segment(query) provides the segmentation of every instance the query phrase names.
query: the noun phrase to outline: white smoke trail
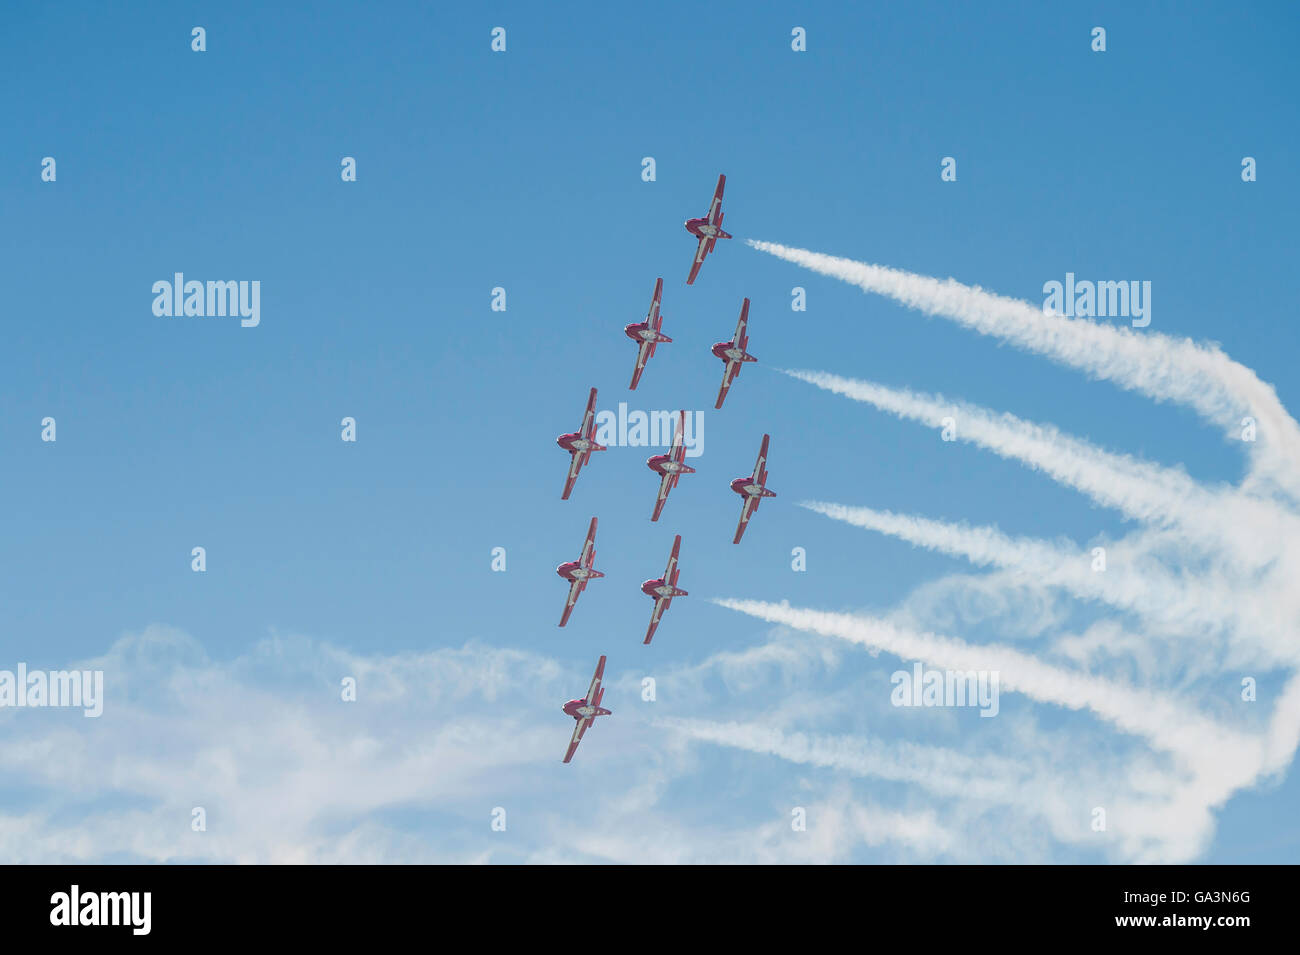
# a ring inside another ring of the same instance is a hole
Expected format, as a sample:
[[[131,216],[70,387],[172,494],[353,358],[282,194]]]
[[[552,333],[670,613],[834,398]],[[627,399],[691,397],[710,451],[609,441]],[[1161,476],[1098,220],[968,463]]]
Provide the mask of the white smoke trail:
[[[1105,450],[1064,434],[1052,426],[1028,422],[1009,414],[996,415],[981,407],[823,372],[784,370],[787,375],[906,419],[938,427],[946,416],[954,418],[955,437],[1024,464],[1135,520],[1176,528],[1190,539],[1220,549],[1227,543],[1234,558],[1253,568],[1274,560],[1287,537],[1279,528],[1287,524],[1300,536],[1294,517],[1268,502],[1248,497],[1230,488],[1205,489],[1180,469],[1163,467]]]
[[[888,744],[871,738],[809,735],[751,723],[719,722],[694,719],[663,718],[655,720],[655,725],[679,732],[696,740],[715,743],[814,766],[841,769],[860,776],[914,784],[944,797],[981,799],[1000,803],[1015,802],[1026,776],[1024,765],[1013,760],[987,757],[978,760],[954,750],[902,742]]]
[[[1168,778],[1133,779],[1134,791],[1127,795],[1116,791],[1109,798],[1122,805],[1127,824],[1121,837],[1127,857],[1140,862],[1187,861],[1203,852],[1214,825],[1212,810],[1223,805],[1236,792],[1288,767],[1300,742],[1300,676],[1293,676],[1284,689],[1266,732],[1257,738],[1222,727],[1165,696],[1054,668],[1014,649],[990,645],[976,647],[936,635],[906,630],[882,620],[798,608],[759,601],[726,599],[713,602],[772,623],[849,640],[868,648],[954,670],[998,670],[1003,688],[1018,691],[1038,701],[1074,709],[1087,708],[1112,725],[1176,756],[1191,775],[1170,787]],[[781,747],[773,746],[772,755],[784,755]],[[743,745],[736,740],[717,739],[730,745]],[[1150,798],[1165,789],[1164,798]]]
[[[1125,732],[1144,739],[1153,746],[1181,757],[1207,788],[1206,804],[1214,804],[1257,777],[1264,762],[1264,745],[1257,739],[1226,729],[1162,695],[1090,676],[1062,670],[1012,648],[995,645],[973,646],[950,638],[903,629],[885,620],[800,608],[754,600],[720,599],[713,602],[771,623],[847,640],[909,660],[919,660],[937,668],[959,671],[998,671],[1002,689],[1019,692],[1036,700],[1076,710],[1085,708]]]
[[[1240,601],[1241,585],[1234,585],[1219,574],[1199,576],[1192,581],[1172,574],[1122,541],[1109,547],[1105,570],[1094,569],[1091,554],[1074,547],[1007,535],[991,527],[975,527],[868,508],[808,500],[799,506],[850,525],[888,535],[921,547],[964,558],[977,566],[991,566],[1019,572],[1041,585],[1060,588],[1079,598],[1097,600],[1134,613],[1189,642],[1225,627],[1268,644],[1268,664],[1295,664],[1299,658],[1290,624],[1279,629],[1273,607],[1263,614],[1257,601]]]
[[[1297,487],[1294,462],[1300,461],[1300,426],[1286,413],[1273,387],[1213,346],[1150,332],[1136,333],[1129,328],[1104,325],[1084,319],[1070,319],[1024,301],[1001,296],[973,286],[773,243],[751,239],[746,242],[756,249],[932,315],[944,316],[980,333],[1001,339],[1159,400],[1185,404],[1227,431],[1237,433],[1247,415],[1259,421],[1258,440],[1246,447],[1260,450],[1268,476],[1294,493]]]
[[[988,805],[1002,806],[1014,814],[1018,826],[1030,818],[1042,818],[1056,840],[1068,844],[1096,846],[1096,833],[1080,823],[1095,803],[1088,796],[1102,797],[1114,811],[1114,827],[1122,857],[1147,862],[1190,861],[1202,850],[1213,828],[1213,818],[1192,794],[1197,781],[1178,780],[1147,767],[1145,785],[1154,791],[1126,794],[1108,791],[1097,777],[1072,765],[1062,774],[1037,765],[1037,760],[1020,754],[1014,759],[989,754],[974,758],[956,750],[906,743],[891,744],[858,737],[811,735],[748,722],[666,718],[653,721],[657,727],[673,730],[690,739],[862,777],[915,785],[938,797],[954,800],[957,818],[981,814]],[[977,851],[982,862],[998,847],[985,845]],[[995,841],[1005,843],[1005,833]]]
[[[1048,313],[1035,304],[995,295],[976,287],[765,242],[749,241],[757,249],[1041,355],[1155,399],[1186,405],[1236,438],[1248,417],[1258,422],[1258,441],[1242,441],[1252,465],[1240,488],[1202,486],[1179,468],[1165,468],[1094,447],[1048,427],[946,400],[816,372],[786,373],[905,418],[939,426],[951,414],[958,437],[1025,464],[1150,527],[1108,548],[1108,558],[1120,557],[1126,574],[1092,576],[1088,559],[1068,544],[1013,538],[995,530],[826,503],[811,505],[823,514],[1003,571],[1010,587],[1018,578],[1107,602],[1167,628],[1164,636],[1205,645],[1206,629],[1221,621],[1237,662],[1262,648],[1271,652],[1271,662],[1295,670],[1300,564],[1300,426],[1284,409],[1273,387],[1213,345]],[[1207,687],[1206,705],[1256,730],[1251,736],[1198,714],[1179,696],[1054,666],[1018,650],[998,645],[974,646],[884,620],[750,601],[717,602],[770,622],[842,639],[951,670],[997,670],[1005,687],[1052,706],[1089,710],[1105,722],[1171,755],[1188,775],[1177,781],[1136,770],[1128,779],[1096,787],[1097,805],[1122,806],[1124,851],[1137,862],[1193,858],[1202,852],[1214,825],[1213,811],[1238,790],[1288,768],[1300,743],[1300,674],[1290,673],[1264,727],[1222,694],[1222,679],[1246,684],[1245,672],[1226,660],[1208,661],[1217,684]],[[1166,684],[1187,685],[1190,665],[1207,663],[1200,649],[1192,660],[1179,653],[1161,662]],[[1139,644],[1125,643],[1150,677],[1157,661],[1140,653],[1157,634],[1151,627]]]

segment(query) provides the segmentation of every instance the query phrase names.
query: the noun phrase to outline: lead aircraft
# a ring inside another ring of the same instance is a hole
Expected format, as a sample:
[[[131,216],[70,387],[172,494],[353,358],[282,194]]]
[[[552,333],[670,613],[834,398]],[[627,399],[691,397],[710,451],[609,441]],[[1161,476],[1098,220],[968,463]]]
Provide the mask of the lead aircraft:
[[[685,229],[698,239],[697,251],[686,284],[692,285],[706,256],[713,251],[717,239],[731,239],[731,235],[721,229],[723,218],[721,207],[726,178],[724,174],[719,176],[717,184],[708,213],[706,217],[688,219],[684,223]]]

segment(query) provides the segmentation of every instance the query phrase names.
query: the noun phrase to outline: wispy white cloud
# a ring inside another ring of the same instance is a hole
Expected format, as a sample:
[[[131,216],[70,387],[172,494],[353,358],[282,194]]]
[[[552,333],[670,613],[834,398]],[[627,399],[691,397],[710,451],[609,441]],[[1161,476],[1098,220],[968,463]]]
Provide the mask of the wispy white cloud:
[[[72,723],[62,711],[4,711],[0,756],[12,778],[42,794],[36,806],[10,815],[0,834],[43,824],[73,837],[52,840],[37,857],[45,861],[103,860],[119,854],[151,862],[191,858],[238,862],[341,861],[343,835],[385,813],[441,805],[454,813],[481,801],[496,777],[533,770],[548,759],[558,761],[567,729],[562,719],[551,725],[523,719],[519,709],[496,710],[487,703],[507,688],[534,698],[529,686],[560,696],[558,664],[530,654],[475,645],[423,654],[365,657],[302,640],[268,640],[235,661],[215,662],[185,633],[158,627],[119,640],[107,654],[82,665],[104,670],[107,700],[102,718]],[[342,701],[340,680],[347,675],[358,680],[358,702]],[[191,812],[197,806],[207,811],[207,831],[191,831]],[[7,844],[3,850],[9,859],[28,854],[30,844]]]
[[[558,704],[584,688],[589,674],[537,653],[476,643],[418,653],[364,654],[296,636],[271,636],[231,660],[213,660],[195,640],[177,629],[153,627],[119,639],[106,654],[79,665],[105,670],[108,703],[98,721],[56,710],[0,711],[0,755],[11,783],[29,795],[0,812],[0,853],[15,862],[196,861],[251,863],[520,862],[616,861],[637,863],[834,861],[859,851],[942,852],[946,836],[930,810],[912,814],[840,794],[812,793],[805,802],[815,808],[806,832],[790,832],[788,807],[759,805],[746,817],[719,821],[688,797],[697,787],[676,784],[708,769],[674,737],[653,728],[649,716],[667,704],[642,704],[638,676],[610,667],[607,678],[616,715],[589,732],[573,765],[560,762],[571,727]],[[780,690],[779,706],[764,709],[777,720],[828,714],[825,683],[845,655],[829,643],[814,654],[787,638],[710,656],[696,663],[656,669],[662,693],[689,704],[720,684],[742,706],[758,688]],[[357,680],[357,702],[340,699],[344,676]],[[206,831],[190,828],[195,806],[206,811]],[[506,810],[506,831],[491,830],[492,811]],[[600,799],[590,798],[598,778]]]

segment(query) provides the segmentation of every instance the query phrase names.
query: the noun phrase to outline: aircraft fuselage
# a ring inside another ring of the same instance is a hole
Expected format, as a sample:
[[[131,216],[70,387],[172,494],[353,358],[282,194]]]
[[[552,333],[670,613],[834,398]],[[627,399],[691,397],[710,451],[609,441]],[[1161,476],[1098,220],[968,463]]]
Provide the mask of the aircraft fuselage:
[[[575,719],[592,718],[599,716],[612,715],[612,711],[604,708],[590,704],[584,699],[574,699],[563,704],[562,711]]]
[[[567,451],[581,451],[586,449],[592,445],[586,438],[585,440],[580,433],[574,432],[561,435],[556,439],[556,444]]]
[[[694,469],[682,463],[672,460],[671,455],[655,455],[647,460],[647,466],[658,473],[663,474],[685,474],[694,473]]]
[[[580,562],[570,561],[558,565],[556,571],[558,575],[570,581],[575,581],[587,579],[596,579],[604,576],[603,573],[590,568],[583,567]]]
[[[717,357],[725,361],[755,361],[754,358],[742,349],[734,346],[732,342],[718,342],[713,345],[711,351]]]
[[[685,592],[668,583],[662,578],[656,578],[644,582],[641,586],[642,592],[655,598],[685,596]]]
[[[707,217],[687,219],[684,223],[686,230],[698,238],[708,238],[720,236],[721,232],[719,227],[710,223]]]
[[[768,490],[765,486],[754,483],[751,477],[742,477],[733,480],[730,485],[732,490],[741,496],[756,497],[774,497],[775,493]]]

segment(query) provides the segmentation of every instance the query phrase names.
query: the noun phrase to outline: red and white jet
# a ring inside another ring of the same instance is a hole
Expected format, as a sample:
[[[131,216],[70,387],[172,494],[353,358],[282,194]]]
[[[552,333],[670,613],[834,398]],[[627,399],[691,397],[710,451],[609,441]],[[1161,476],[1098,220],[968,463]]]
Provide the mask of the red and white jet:
[[[556,571],[558,575],[570,582],[570,587],[565,607],[559,626],[563,627],[567,622],[578,598],[591,580],[603,577],[603,573],[595,570],[593,566],[595,553],[594,543],[597,526],[597,517],[592,517],[588,532],[579,560],[560,564]]]
[[[637,342],[639,347],[636,364],[630,386],[630,390],[635,390],[648,360],[654,355],[657,344],[673,342],[671,338],[661,333],[663,317],[660,311],[663,278],[657,280],[649,312],[644,321],[625,326],[625,334]]]
[[[575,719],[576,725],[563,762],[570,763],[587,728],[593,724],[596,717],[612,715],[611,711],[600,706],[605,691],[601,685],[606,658],[603,654],[599,659],[586,698],[570,700],[561,707],[565,713]]]
[[[595,442],[595,408],[597,397],[597,389],[593,387],[590,392],[589,399],[580,428],[577,432],[562,434],[556,440],[557,445],[571,453],[571,461],[562,496],[563,501],[568,499],[582,467],[588,463],[593,452],[606,450],[607,448]]]
[[[743,497],[743,502],[741,515],[733,542],[738,545],[752,515],[757,509],[762,498],[777,496],[765,486],[767,475],[766,464],[770,435],[764,434],[760,451],[751,477],[738,477],[730,483],[731,489]]]
[[[695,473],[695,469],[684,464],[685,452],[683,441],[686,413],[682,410],[669,453],[652,456],[645,462],[650,469],[661,475],[661,481],[651,521],[657,521],[661,513],[669,493],[677,484],[681,475]]]
[[[725,175],[720,175],[707,216],[702,218],[692,218],[685,221],[684,226],[699,242],[690,273],[687,280],[688,286],[693,283],[707,254],[711,253],[718,239],[731,239],[731,235],[721,229],[723,214],[720,208],[726,179]]]
[[[744,363],[758,361],[746,351],[748,340],[747,325],[750,300],[745,297],[735,332],[731,341],[714,343],[711,352],[725,363],[724,373],[715,408],[721,409],[731,384],[739,374]]]
[[[678,558],[682,535],[677,534],[664,575],[660,578],[645,581],[641,586],[642,591],[655,599],[651,620],[644,641],[644,645],[649,645],[663,614],[669,607],[673,598],[688,596],[687,592],[676,587],[679,575]]]

